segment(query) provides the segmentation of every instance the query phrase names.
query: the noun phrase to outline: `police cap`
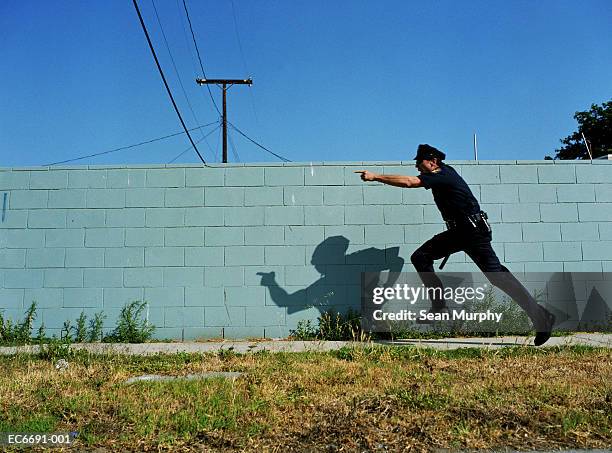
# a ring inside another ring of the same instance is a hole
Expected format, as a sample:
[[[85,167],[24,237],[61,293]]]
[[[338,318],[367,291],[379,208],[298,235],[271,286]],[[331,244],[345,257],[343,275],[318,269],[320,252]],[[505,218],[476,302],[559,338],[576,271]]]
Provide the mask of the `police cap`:
[[[440,160],[444,160],[446,156],[443,152],[427,144],[420,144],[417,149],[417,153],[414,158],[416,161],[429,160],[436,158]]]

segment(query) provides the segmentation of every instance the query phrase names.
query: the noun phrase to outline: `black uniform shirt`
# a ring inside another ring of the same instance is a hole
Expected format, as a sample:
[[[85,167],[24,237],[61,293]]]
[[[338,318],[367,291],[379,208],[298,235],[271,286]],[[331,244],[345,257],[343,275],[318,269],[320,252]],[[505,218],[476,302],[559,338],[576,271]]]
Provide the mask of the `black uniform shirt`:
[[[479,204],[473,195],[467,184],[457,172],[450,165],[442,164],[439,171],[435,173],[425,173],[418,176],[421,181],[423,186],[427,189],[431,189],[436,204],[441,213],[444,220],[460,220],[465,218],[466,216],[478,213],[480,210]]]

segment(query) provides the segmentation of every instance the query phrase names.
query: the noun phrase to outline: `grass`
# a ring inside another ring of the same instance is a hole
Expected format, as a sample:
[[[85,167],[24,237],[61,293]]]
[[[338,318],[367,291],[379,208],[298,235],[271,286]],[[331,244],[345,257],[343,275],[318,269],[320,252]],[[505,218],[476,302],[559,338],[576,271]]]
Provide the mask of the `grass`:
[[[542,348],[516,347],[497,350],[467,349],[444,351],[406,347],[372,347],[345,348],[327,353],[266,353],[181,354],[149,356],[94,355],[79,351],[69,358],[69,368],[58,372],[51,361],[31,355],[0,356],[0,414],[0,431],[79,431],[78,446],[90,450],[101,447],[111,451],[173,450],[192,451],[312,451],[341,449],[350,451],[389,450],[430,451],[437,448],[464,449],[514,448],[519,449],[606,448],[612,443],[612,358],[608,349],[585,347]],[[127,378],[142,374],[186,375],[205,371],[240,371],[246,373],[236,380],[213,379],[202,381],[142,382],[126,385]]]

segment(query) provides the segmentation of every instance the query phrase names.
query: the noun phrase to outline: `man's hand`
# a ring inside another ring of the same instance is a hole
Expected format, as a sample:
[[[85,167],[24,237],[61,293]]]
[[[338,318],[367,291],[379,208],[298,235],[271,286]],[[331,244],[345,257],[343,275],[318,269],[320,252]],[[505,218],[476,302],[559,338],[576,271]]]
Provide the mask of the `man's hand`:
[[[360,178],[361,176],[362,181],[374,181],[376,176],[379,176],[375,173],[371,172],[367,170],[360,170],[358,171],[354,171],[354,173],[361,173]]]

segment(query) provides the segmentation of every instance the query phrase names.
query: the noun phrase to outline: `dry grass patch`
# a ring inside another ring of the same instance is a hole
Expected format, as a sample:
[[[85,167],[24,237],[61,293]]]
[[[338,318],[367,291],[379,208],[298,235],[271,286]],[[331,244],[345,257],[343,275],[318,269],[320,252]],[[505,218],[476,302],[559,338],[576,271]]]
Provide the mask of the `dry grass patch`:
[[[496,351],[466,350],[443,352],[405,347],[351,348],[329,353],[274,353],[199,355],[182,354],[147,357],[75,355],[66,371],[57,371],[51,362],[26,356],[0,357],[4,372],[0,378],[0,431],[80,431],[79,443],[89,449],[96,447],[127,450],[154,450],[335,451],[402,450],[427,451],[436,448],[605,448],[612,444],[612,358],[608,349],[578,347],[539,349],[524,347]],[[205,371],[241,371],[247,373],[236,380],[213,379],[201,381],[142,382],[126,386],[127,378],[142,374],[186,375]]]

